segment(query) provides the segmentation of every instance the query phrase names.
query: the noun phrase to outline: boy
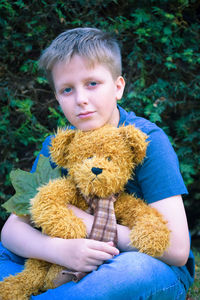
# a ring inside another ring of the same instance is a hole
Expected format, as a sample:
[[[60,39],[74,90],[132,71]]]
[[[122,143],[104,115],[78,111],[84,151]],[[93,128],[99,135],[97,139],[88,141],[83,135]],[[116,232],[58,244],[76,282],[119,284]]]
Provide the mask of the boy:
[[[130,181],[127,186],[127,191],[144,199],[163,214],[171,231],[170,246],[162,257],[154,258],[138,252],[129,246],[129,229],[124,226],[118,225],[118,243],[117,248],[111,243],[107,243],[86,239],[63,240],[58,238],[49,238],[30,226],[29,218],[22,218],[11,214],[2,231],[2,243],[8,250],[1,246],[0,275],[0,280],[9,274],[13,274],[20,271],[23,267],[23,257],[32,257],[58,264],[77,271],[91,272],[78,283],[71,282],[37,296],[33,296],[32,299],[82,299],[185,299],[187,290],[193,281],[194,274],[192,253],[189,257],[190,244],[187,221],[181,195],[187,192],[180,173],[177,158],[165,134],[154,124],[142,118],[138,117],[132,112],[128,113],[116,104],[123,94],[125,82],[121,74],[121,57],[118,44],[110,35],[94,28],[78,28],[64,32],[57,37],[41,56],[40,65],[45,71],[48,79],[54,91],[57,100],[69,122],[75,127],[85,131],[97,128],[109,123],[115,126],[134,124],[149,136],[149,143],[144,163],[137,168],[134,180]],[[72,206],[71,207],[75,214],[84,220],[89,235],[94,217]],[[48,148],[50,141],[50,137],[45,140],[41,152],[44,156],[49,156]],[[36,168],[38,157],[32,168],[33,173]]]

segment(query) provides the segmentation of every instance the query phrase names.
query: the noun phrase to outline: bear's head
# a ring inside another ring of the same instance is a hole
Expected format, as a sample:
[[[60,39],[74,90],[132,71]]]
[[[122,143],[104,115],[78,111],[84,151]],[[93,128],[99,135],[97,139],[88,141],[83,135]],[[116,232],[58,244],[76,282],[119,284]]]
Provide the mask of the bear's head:
[[[80,130],[63,130],[59,129],[56,135],[52,140],[52,145],[50,149],[52,160],[59,166],[67,169],[68,173],[75,184],[84,196],[89,197],[95,196],[100,197],[106,197],[123,191],[125,185],[130,178],[136,166],[144,159],[146,152],[147,144],[146,140],[147,136],[132,125],[124,126],[117,128],[107,124],[106,126],[90,131],[85,132]]]

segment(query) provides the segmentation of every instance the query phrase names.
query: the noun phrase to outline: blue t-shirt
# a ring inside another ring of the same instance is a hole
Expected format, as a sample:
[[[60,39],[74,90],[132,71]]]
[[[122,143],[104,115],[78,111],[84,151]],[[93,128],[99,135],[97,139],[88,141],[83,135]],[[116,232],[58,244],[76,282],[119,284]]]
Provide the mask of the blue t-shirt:
[[[127,112],[119,106],[120,118],[119,126],[133,124],[142,131],[147,134],[149,143],[147,149],[146,157],[143,163],[136,168],[135,173],[134,180],[130,180],[127,185],[127,192],[134,193],[139,197],[143,199],[148,203],[152,203],[159,200],[169,197],[181,194],[186,194],[188,193],[179,170],[179,163],[175,152],[170,143],[168,138],[161,128],[146,119],[137,116],[132,112]]]
[[[144,118],[136,116],[134,112],[126,112],[122,107],[118,106],[120,116],[120,120],[118,126],[133,124],[142,131],[147,134],[149,143],[147,149],[146,157],[141,165],[136,168],[134,178],[133,180],[129,180],[126,186],[126,191],[132,194],[143,199],[148,203],[152,203],[176,195],[187,194],[188,192],[180,172],[178,159],[176,154],[170,143],[168,138],[161,128]],[[183,267],[172,267],[186,286],[188,286],[194,281],[194,257],[191,251],[187,264]],[[42,148],[33,165],[31,172],[35,171],[40,153],[49,158],[49,144],[50,146],[52,136],[48,136],[45,140]]]

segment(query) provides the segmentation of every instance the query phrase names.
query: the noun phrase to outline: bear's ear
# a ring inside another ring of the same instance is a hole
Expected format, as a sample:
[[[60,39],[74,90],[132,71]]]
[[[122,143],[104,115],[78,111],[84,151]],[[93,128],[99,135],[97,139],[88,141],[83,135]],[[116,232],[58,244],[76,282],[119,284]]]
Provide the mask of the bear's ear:
[[[51,146],[49,147],[52,160],[59,166],[61,167],[65,167],[67,162],[68,152],[68,147],[75,135],[75,130],[67,129],[58,129],[58,130],[54,138],[52,138],[51,142]]]
[[[120,133],[129,145],[130,146],[133,153],[134,161],[137,164],[141,163],[143,160],[146,154],[146,151],[148,143],[146,140],[148,137],[147,135],[133,125],[129,125],[127,126],[123,126],[119,128],[120,132]]]

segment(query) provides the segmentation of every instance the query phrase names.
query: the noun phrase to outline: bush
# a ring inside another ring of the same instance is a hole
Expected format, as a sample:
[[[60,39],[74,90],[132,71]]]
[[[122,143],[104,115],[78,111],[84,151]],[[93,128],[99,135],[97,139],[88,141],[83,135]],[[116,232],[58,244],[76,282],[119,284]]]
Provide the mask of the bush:
[[[200,76],[199,71],[200,56],[199,47],[199,1],[195,0],[133,1],[101,0],[95,1],[67,1],[59,0],[54,2],[46,0],[34,1],[19,1],[0,0],[0,22],[2,33],[1,53],[2,62],[0,67],[1,81],[1,113],[2,117],[0,123],[1,155],[2,161],[0,167],[1,185],[1,203],[8,199],[13,192],[9,179],[10,169],[19,167],[26,170],[30,168],[35,156],[38,152],[45,137],[57,127],[65,124],[65,120],[43,75],[38,72],[37,61],[42,50],[60,33],[69,28],[86,26],[97,27],[114,33],[121,44],[123,57],[123,73],[126,79],[126,93],[121,103],[123,107],[149,119],[163,128],[168,135],[179,157],[181,170],[190,195],[184,198],[190,225],[193,234],[197,234],[200,229],[200,224],[197,217],[200,212],[200,207],[198,203],[200,192],[198,181],[200,170],[200,160],[198,151],[200,142],[199,121]],[[4,210],[0,208],[0,217],[5,221],[6,215]]]

